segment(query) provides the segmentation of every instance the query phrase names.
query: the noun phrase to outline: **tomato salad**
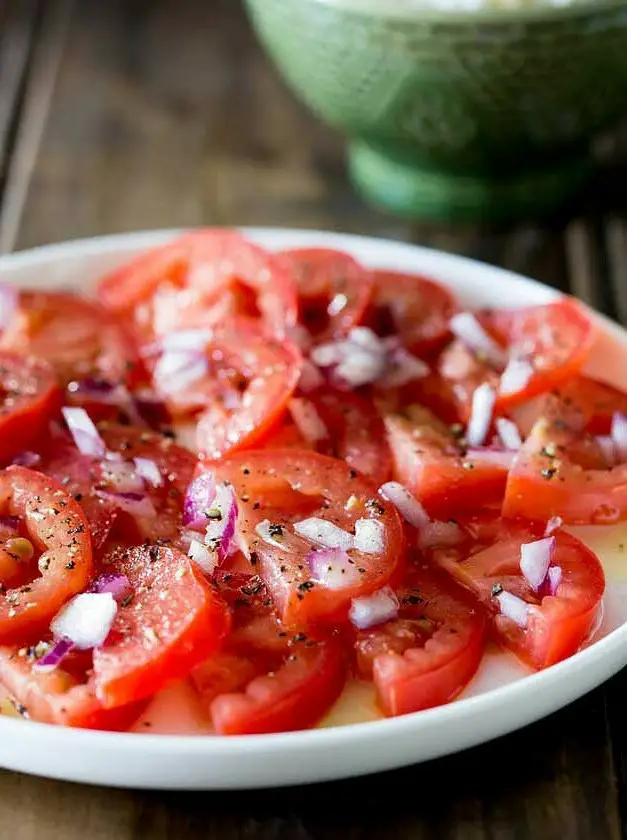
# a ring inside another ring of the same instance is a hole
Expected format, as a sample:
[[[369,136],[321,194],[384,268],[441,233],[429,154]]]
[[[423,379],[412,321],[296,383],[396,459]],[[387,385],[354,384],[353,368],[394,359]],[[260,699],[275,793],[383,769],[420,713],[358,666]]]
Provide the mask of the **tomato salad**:
[[[565,526],[627,520],[627,395],[582,375],[596,332],[584,309],[571,299],[511,310],[469,310],[432,277],[369,270],[347,254],[318,248],[270,254],[233,231],[198,230],[142,255],[100,280],[95,301],[66,292],[0,289],[0,458],[0,680],[18,712],[33,720],[77,727],[124,729],[132,726],[155,694],[174,681],[185,680],[218,734],[233,735],[286,731],[317,725],[353,679],[371,682],[384,715],[401,715],[450,702],[472,681],[488,645],[501,645],[537,671],[568,657],[585,643],[597,620],[606,581],[599,560]]]

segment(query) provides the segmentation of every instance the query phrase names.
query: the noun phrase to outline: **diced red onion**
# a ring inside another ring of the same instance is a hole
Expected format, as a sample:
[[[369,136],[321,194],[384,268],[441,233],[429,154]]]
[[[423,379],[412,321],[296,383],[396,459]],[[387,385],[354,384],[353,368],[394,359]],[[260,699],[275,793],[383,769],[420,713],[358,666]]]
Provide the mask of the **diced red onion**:
[[[304,392],[309,393],[322,386],[325,382],[324,377],[316,365],[307,359],[304,358],[299,383],[299,388]]]
[[[164,353],[177,352],[196,354],[202,355],[213,338],[213,334],[211,330],[200,328],[189,328],[191,329],[177,331],[169,333],[161,337],[159,341],[160,348]]]
[[[265,542],[277,548],[286,549],[286,544],[282,536],[273,534],[273,530],[272,523],[266,519],[257,524],[255,528],[256,534]]]
[[[429,516],[421,504],[410,492],[406,487],[400,483],[395,481],[385,482],[378,490],[381,496],[395,506],[403,518],[411,525],[417,528],[421,528],[429,523]]]
[[[127,576],[123,574],[106,574],[102,574],[91,583],[87,591],[102,594],[111,594],[118,603],[132,593],[132,586]]]
[[[495,419],[496,430],[503,445],[506,449],[515,451],[519,449],[522,444],[522,439],[517,426],[514,422],[506,418],[500,418]]]
[[[399,603],[397,596],[390,586],[386,586],[369,596],[352,599],[349,611],[349,619],[354,626],[363,630],[396,618],[398,613]]]
[[[614,439],[611,435],[599,435],[594,438],[595,442],[600,450],[602,455],[610,466],[616,464],[617,448]]]
[[[163,484],[163,477],[156,462],[154,460],[147,458],[138,456],[133,459],[137,474],[144,480],[154,487],[161,487]]]
[[[340,589],[356,585],[361,579],[361,575],[355,563],[351,561],[346,552],[338,547],[311,551],[307,556],[307,561],[311,570],[312,579],[329,589]]]
[[[429,366],[421,359],[411,354],[404,347],[400,347],[389,354],[388,362],[388,369],[381,383],[384,388],[391,388],[403,386],[409,382],[429,375],[430,371]]]
[[[206,356],[190,352],[178,351],[169,351],[160,357],[153,371],[153,380],[160,391],[166,394],[173,394],[183,390],[205,376],[209,368],[209,363]]]
[[[501,369],[506,363],[506,354],[493,338],[487,333],[473,314],[468,312],[462,312],[453,316],[450,321],[450,328],[454,335],[473,351],[482,354],[490,364]]]
[[[218,563],[218,556],[216,552],[209,551],[207,547],[194,538],[190,543],[188,554],[191,560],[207,575],[212,575]]]
[[[327,312],[330,317],[334,317],[344,310],[348,303],[348,299],[346,295],[342,293],[337,293],[332,299],[328,305]]]
[[[183,508],[183,524],[193,528],[204,528],[207,523],[206,511],[210,509],[216,494],[216,485],[215,478],[212,472],[207,471],[199,474],[189,485],[186,492]]]
[[[8,530],[17,532],[19,530],[20,518],[16,516],[0,516],[0,528]]]
[[[353,349],[347,354],[343,361],[339,363],[332,373],[332,380],[340,387],[348,386],[352,389],[375,382],[384,375],[386,369],[385,358],[357,345],[353,345]]]
[[[34,666],[35,670],[50,671],[56,668],[62,661],[75,647],[74,643],[69,638],[62,638],[55,640],[47,652],[35,662]]]
[[[627,460],[627,415],[620,412],[614,412],[612,417],[611,434],[618,457],[621,462]]]
[[[83,593],[74,597],[53,619],[50,626],[52,632],[55,637],[68,639],[79,649],[89,649],[101,646],[105,641],[110,631],[118,609],[118,605],[111,593]]]
[[[556,547],[556,540],[554,536],[550,536],[528,543],[521,544],[520,569],[525,579],[534,591],[538,591],[544,582],[546,578]]]
[[[433,521],[422,527],[419,535],[421,548],[426,549],[436,547],[445,547],[458,545],[463,541],[464,537],[462,530],[457,524],[453,522]]]
[[[559,586],[561,582],[562,576],[562,568],[559,566],[553,566],[548,569],[547,577],[549,585],[549,591],[551,595],[555,595]]]
[[[512,358],[508,362],[501,376],[499,386],[499,395],[503,396],[516,393],[524,389],[533,375],[534,371],[530,362],[524,359]]]
[[[102,464],[102,479],[106,481],[109,488],[108,492],[121,493],[143,494],[144,490],[144,483],[137,473],[135,467],[132,463],[125,461],[118,453],[108,453]]]
[[[130,421],[136,425],[144,426],[144,419],[138,409],[135,398],[123,384],[114,384],[107,380],[89,377],[83,380],[72,381],[67,385],[67,390],[70,395],[81,397],[100,403],[116,406],[125,413]]]
[[[119,492],[119,493],[96,490],[96,495],[114,502],[118,507],[134,517],[145,518],[150,518],[157,515],[153,503],[150,498],[142,493],[128,492]]]
[[[385,346],[375,332],[368,327],[358,326],[360,327],[354,327],[349,331],[348,340],[351,343],[378,355],[385,353]]]
[[[346,342],[333,342],[319,345],[313,349],[310,355],[314,364],[320,367],[330,367],[343,361],[347,352],[345,346]]]
[[[466,451],[463,462],[480,465],[491,465],[501,467],[506,470],[510,469],[517,454],[511,450],[501,450],[486,447],[482,448],[471,448]]]
[[[469,445],[473,447],[480,446],[483,444],[487,436],[490,426],[496,398],[495,392],[487,383],[483,383],[475,389],[472,400],[471,415],[468,424],[465,437]]]
[[[288,408],[295,424],[305,440],[311,443],[315,443],[329,438],[329,431],[319,414],[314,404],[310,400],[302,398],[292,398],[288,404]]]
[[[97,458],[104,458],[106,453],[106,448],[105,444],[92,420],[84,409],[76,407],[69,407],[65,406],[61,411],[76,446],[81,453],[85,455]]]
[[[17,287],[7,284],[0,284],[0,330],[6,330],[11,323],[19,307],[19,292]]]
[[[385,548],[385,529],[383,523],[374,519],[359,518],[355,523],[355,534],[353,543],[353,547],[360,552],[367,554],[380,554],[384,552]]]
[[[41,456],[34,452],[26,450],[13,457],[12,464],[29,468],[32,468],[38,465],[41,461]]]
[[[549,519],[545,528],[544,536],[547,537],[552,535],[556,531],[560,529],[563,525],[563,519],[559,516],[554,516]]]
[[[353,548],[354,540],[353,535],[331,522],[317,517],[312,517],[293,524],[294,531],[300,536],[327,548],[336,548],[347,550]]]
[[[531,608],[529,604],[517,596],[507,591],[503,591],[495,597],[499,603],[500,613],[504,616],[510,619],[521,628],[526,628],[528,624],[529,614]]]
[[[204,541],[210,551],[215,553],[218,561],[222,562],[227,555],[234,536],[238,512],[235,494],[232,486],[220,482],[216,487],[215,495],[210,508],[220,513],[220,518],[213,519],[209,518],[206,528],[206,533]]]

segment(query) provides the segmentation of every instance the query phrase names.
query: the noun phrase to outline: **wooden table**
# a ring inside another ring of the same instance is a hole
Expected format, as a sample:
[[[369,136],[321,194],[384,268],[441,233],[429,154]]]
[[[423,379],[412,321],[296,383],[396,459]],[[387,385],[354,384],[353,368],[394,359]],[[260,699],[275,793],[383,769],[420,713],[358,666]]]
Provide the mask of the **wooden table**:
[[[544,222],[484,230],[409,225],[364,206],[346,180],[341,138],[318,123],[292,98],[255,43],[238,0],[5,0],[0,7],[0,156],[1,166],[0,249],[5,251],[63,239],[144,228],[209,224],[246,224],[338,229],[425,243],[499,264],[573,292],[616,318],[627,319],[627,234],[620,143],[610,137],[602,150],[604,163],[596,182],[559,217]],[[46,781],[0,772],[0,836],[20,840],[125,840],[132,838],[195,838],[403,840],[557,839],[612,840],[627,835],[627,682],[621,674],[603,688],[543,722],[465,754],[397,772],[333,785],[240,794],[173,794],[113,791]]]

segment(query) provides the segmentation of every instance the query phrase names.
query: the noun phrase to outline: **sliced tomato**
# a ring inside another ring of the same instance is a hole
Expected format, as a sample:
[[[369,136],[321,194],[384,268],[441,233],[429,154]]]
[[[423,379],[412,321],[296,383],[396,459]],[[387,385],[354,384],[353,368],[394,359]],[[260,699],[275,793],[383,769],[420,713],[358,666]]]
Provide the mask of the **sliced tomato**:
[[[374,402],[380,414],[385,416],[393,413],[410,416],[414,410],[419,411],[426,408],[444,423],[453,426],[458,425],[466,418],[461,415],[451,385],[433,369],[428,375],[413,380],[401,386],[392,388],[378,387],[373,392]]]
[[[62,384],[94,377],[116,383],[132,380],[140,366],[132,342],[126,333],[104,308],[95,303],[66,292],[23,291],[20,295],[18,312],[0,337],[0,349],[26,355],[33,355],[46,360],[53,367]]]
[[[84,589],[93,572],[92,548],[86,519],[80,507],[59,484],[40,473],[22,467],[12,466],[0,473],[0,514],[21,519],[25,533],[33,548],[30,573],[23,585],[7,591],[4,587],[0,598],[0,638],[4,644],[22,640],[41,630],[70,597]]]
[[[530,586],[520,571],[521,544],[542,538],[544,526],[517,521],[507,522],[494,519],[483,521],[479,518],[467,524],[467,540],[460,546],[433,549],[432,558],[457,578],[460,583],[470,589],[491,613],[493,628],[499,640],[525,662],[537,669],[545,668],[573,654],[580,647],[595,624],[605,584],[603,570],[596,556],[576,538],[562,531],[556,532],[556,548],[550,564],[561,569],[561,579],[553,596],[545,583],[537,593]],[[501,612],[498,597],[504,590],[530,604],[526,626],[521,626]]]
[[[377,497],[377,488],[345,463],[316,453],[293,450],[261,450],[238,455],[214,464],[218,479],[231,481],[236,490],[240,510],[238,527],[250,557],[258,560],[260,573],[284,623],[288,625],[305,625],[319,619],[346,615],[351,599],[374,591],[398,574],[404,559],[403,527],[395,508]],[[346,584],[332,588],[313,578],[309,563],[313,556],[314,544],[294,533],[294,523],[311,516],[324,519],[353,534],[357,519],[375,519],[382,529],[383,551],[370,554],[351,549]],[[259,535],[257,528],[265,519],[272,524],[280,539],[271,544]]]
[[[325,340],[342,335],[361,322],[373,292],[373,275],[347,253],[323,248],[285,250],[279,255],[289,267],[298,287],[300,320],[316,340]]]
[[[372,674],[380,702],[387,715],[401,715],[449,702],[465,687],[477,670],[484,650],[486,623],[485,611],[447,575],[419,562],[410,567],[398,594],[400,606],[397,619],[358,633],[356,641],[357,662],[362,674]]]
[[[103,561],[103,568],[110,572],[127,575],[133,591],[131,601],[120,605],[109,635],[104,645],[94,650],[93,659],[94,683],[97,697],[106,708],[117,707],[153,694],[169,681],[186,676],[192,668],[221,646],[230,629],[230,616],[228,607],[215,588],[208,583],[186,555],[176,549],[153,545],[116,550]]]
[[[261,313],[265,324],[273,334],[282,337],[296,324],[298,311],[296,286],[290,271],[274,256],[248,241],[235,231],[215,229],[191,231],[167,244],[142,255],[106,276],[100,282],[98,292],[101,301],[125,320],[131,320],[145,338],[193,326],[209,326],[219,323],[226,315],[251,315],[251,298],[245,291],[251,291],[256,312]],[[226,295],[229,301],[225,310],[222,298]]]
[[[60,407],[61,396],[52,367],[47,362],[30,357],[23,357],[13,353],[0,351],[0,461],[6,461],[35,441],[42,432],[53,414]]]
[[[451,292],[433,280],[414,274],[378,270],[372,272],[374,279],[374,294],[368,317],[368,323],[381,336],[393,335],[399,337],[402,344],[417,356],[428,357],[441,348],[450,336],[449,320],[458,308],[457,301]]]
[[[385,438],[385,426],[370,400],[355,393],[322,389],[298,400],[302,404],[308,402],[320,419],[327,433],[324,437],[314,440],[304,438],[293,421],[287,421],[263,443],[266,448],[292,447],[310,449],[344,460],[352,467],[368,477],[378,485],[386,481],[391,475],[391,454]]]
[[[465,451],[459,447],[453,435],[428,412],[414,409],[411,419],[397,415],[391,415],[385,418],[388,439],[393,457],[393,470],[395,478],[416,496],[431,515],[439,517],[455,516],[460,510],[477,509],[502,500],[509,467],[512,459],[511,453]]]

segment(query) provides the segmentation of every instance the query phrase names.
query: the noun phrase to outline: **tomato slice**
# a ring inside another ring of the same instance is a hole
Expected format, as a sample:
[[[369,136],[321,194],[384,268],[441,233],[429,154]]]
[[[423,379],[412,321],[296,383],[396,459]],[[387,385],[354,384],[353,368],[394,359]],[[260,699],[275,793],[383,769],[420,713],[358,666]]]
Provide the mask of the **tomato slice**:
[[[473,592],[491,613],[492,624],[498,640],[529,665],[537,669],[545,668],[573,654],[582,645],[595,623],[605,584],[603,570],[596,556],[576,538],[562,531],[556,533],[556,548],[551,565],[561,568],[561,579],[553,596],[544,585],[538,593],[530,587],[520,570],[521,544],[541,538],[545,527],[528,523],[489,521],[485,526],[480,519],[468,524],[469,541],[460,546],[434,549],[432,558]],[[497,598],[503,589],[530,604],[527,626],[523,627],[501,613]]]
[[[456,514],[461,510],[476,509],[502,500],[511,459],[508,453],[488,452],[482,456],[477,452],[466,454],[458,445],[452,434],[427,411],[414,410],[412,420],[395,414],[385,418],[388,440],[393,456],[393,470],[395,478],[416,496],[431,515],[444,518]]]
[[[131,318],[145,337],[191,326],[211,326],[226,316],[219,300],[225,295],[229,296],[228,315],[251,315],[250,296],[233,294],[239,286],[250,291],[266,325],[275,336],[284,337],[297,320],[298,309],[296,285],[291,274],[279,259],[248,241],[235,231],[215,229],[191,231],[164,246],[149,251],[101,279],[98,292],[101,301],[125,320]]]
[[[323,248],[285,250],[280,256],[289,267],[298,287],[300,320],[316,340],[328,340],[347,333],[351,328],[361,322],[373,292],[372,274],[346,253]]]
[[[374,279],[374,294],[368,317],[368,324],[381,336],[391,335],[398,336],[402,344],[417,356],[428,357],[441,348],[450,336],[449,320],[458,308],[457,301],[451,292],[439,284],[425,277],[413,274],[378,270],[372,272]]]
[[[461,415],[452,389],[449,383],[440,376],[436,371],[432,370],[428,375],[411,381],[401,386],[393,388],[380,387],[375,389],[373,394],[374,402],[380,414],[384,416],[391,414],[411,414],[412,410],[427,409],[444,423],[452,426],[457,425],[466,418]]]
[[[6,461],[35,441],[43,431],[50,418],[60,405],[60,393],[53,370],[47,362],[30,357],[24,357],[8,352],[0,352],[0,461]]]
[[[372,674],[380,702],[387,715],[403,715],[449,702],[465,687],[477,670],[484,650],[486,623],[485,613],[450,577],[422,563],[410,566],[398,596],[400,604],[398,618],[359,633],[356,640],[357,662],[362,673]]]
[[[3,643],[19,641],[39,631],[59,610],[70,597],[84,589],[92,574],[93,567],[91,543],[86,519],[80,507],[59,484],[40,473],[22,467],[12,466],[0,473],[0,512],[4,515],[20,518],[33,549],[31,574],[23,586],[3,591],[0,597],[0,638]]]
[[[260,573],[284,623],[288,625],[306,625],[317,619],[346,615],[351,599],[374,591],[398,574],[404,558],[403,527],[395,508],[378,498],[376,487],[342,461],[310,452],[291,450],[263,450],[239,454],[214,465],[219,480],[229,480],[236,489],[240,509],[238,529],[250,556],[258,562]],[[318,517],[352,533],[357,519],[375,519],[382,533],[383,551],[368,554],[352,550],[342,582],[329,585],[313,578],[309,563],[314,546],[311,541],[297,535],[293,524],[310,517]],[[272,524],[280,538],[272,544],[260,536],[256,528],[265,520]]]
[[[129,381],[138,367],[138,360],[132,343],[126,333],[104,308],[95,303],[66,292],[23,291],[20,295],[18,313],[0,337],[0,349],[26,355],[33,355],[47,360],[63,383],[95,377],[114,383]]]
[[[130,603],[121,603],[106,643],[93,652],[93,670],[96,695],[105,708],[113,708],[152,695],[169,681],[186,676],[192,668],[221,646],[230,629],[230,614],[227,606],[215,588],[208,583],[186,555],[174,548],[154,545],[115,550],[103,560],[103,568],[110,572],[127,575],[133,591]]]
[[[300,398],[301,403],[309,402],[329,433],[324,437],[314,441],[305,439],[293,421],[287,421],[264,442],[264,446],[271,449],[289,447],[309,449],[341,459],[379,485],[390,477],[392,461],[391,453],[386,441],[384,424],[369,399],[351,392],[339,392],[324,389]]]

